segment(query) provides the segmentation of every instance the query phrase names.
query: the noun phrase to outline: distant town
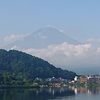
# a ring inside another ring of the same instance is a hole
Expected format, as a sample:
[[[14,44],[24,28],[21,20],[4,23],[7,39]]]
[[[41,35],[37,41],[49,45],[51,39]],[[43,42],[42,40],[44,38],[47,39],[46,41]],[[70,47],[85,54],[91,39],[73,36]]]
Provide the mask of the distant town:
[[[92,74],[88,75],[84,75],[74,76],[76,77],[72,80],[70,80],[64,79],[60,77],[61,78],[56,78],[54,77],[43,80],[43,79],[37,77],[34,81],[33,85],[39,85],[41,87],[54,87],[69,86],[87,86],[85,87],[90,86],[88,87],[95,86],[93,87],[98,86],[100,86],[100,75],[97,75]]]

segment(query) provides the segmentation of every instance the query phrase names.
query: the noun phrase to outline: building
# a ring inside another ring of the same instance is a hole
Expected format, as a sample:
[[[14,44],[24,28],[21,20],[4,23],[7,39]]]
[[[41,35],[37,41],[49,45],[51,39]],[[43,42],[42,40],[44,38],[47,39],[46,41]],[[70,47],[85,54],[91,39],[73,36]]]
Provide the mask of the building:
[[[79,77],[79,82],[82,83],[87,83],[88,81],[87,77],[86,76],[83,76]]]

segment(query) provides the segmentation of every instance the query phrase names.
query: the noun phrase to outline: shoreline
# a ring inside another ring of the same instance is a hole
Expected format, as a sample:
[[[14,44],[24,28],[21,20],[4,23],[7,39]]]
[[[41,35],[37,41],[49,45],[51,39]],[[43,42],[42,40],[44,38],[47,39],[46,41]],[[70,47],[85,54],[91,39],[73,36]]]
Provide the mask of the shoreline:
[[[32,86],[20,85],[0,85],[0,89],[4,89],[15,88],[22,88],[20,89],[25,88],[40,88],[40,86]]]

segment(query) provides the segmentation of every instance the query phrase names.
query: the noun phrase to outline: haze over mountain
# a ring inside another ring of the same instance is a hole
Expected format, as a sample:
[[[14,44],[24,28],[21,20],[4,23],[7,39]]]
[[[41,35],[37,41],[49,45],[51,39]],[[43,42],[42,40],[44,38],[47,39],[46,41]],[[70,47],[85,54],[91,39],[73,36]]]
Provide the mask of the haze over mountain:
[[[24,48],[44,48],[50,45],[55,44],[59,44],[65,42],[67,42],[71,44],[76,44],[80,43],[67,35],[52,27],[45,27],[43,28],[42,28],[38,30],[31,34],[24,37],[22,38],[24,39],[20,39],[16,41],[13,41],[15,42],[10,44],[6,47],[10,48],[15,47],[13,46]]]
[[[60,0],[43,0],[34,0],[30,0],[30,2],[27,0],[16,0],[16,2],[13,0],[6,0],[7,2],[3,0],[1,0],[0,4],[0,48],[3,49],[8,49],[6,50],[13,49],[23,51],[29,54],[31,54],[44,59],[44,60],[48,61],[54,65],[65,69],[70,69],[76,72],[83,73],[83,72],[88,73],[100,73],[100,20],[100,0],[63,0],[63,2]],[[44,27],[44,26],[48,26],[47,25],[56,27],[57,29],[50,27]],[[77,40],[82,43],[76,43],[78,42],[74,40]],[[58,30],[65,30],[59,32]],[[65,34],[61,33],[64,32]]]
[[[77,41],[63,33],[52,27],[45,27],[38,30],[31,34],[25,35],[15,35],[13,34],[10,36],[5,37],[4,41],[6,41],[0,45],[1,47],[2,45],[4,46],[0,48],[9,49],[7,50],[13,49],[23,51],[34,56],[40,57],[41,58],[47,61],[48,61],[54,65],[58,67],[60,67],[64,69],[71,70],[79,73],[80,74],[94,73],[99,74],[100,72],[99,70],[100,68],[100,48],[99,46],[94,46],[96,45],[92,44],[90,40],[94,41],[94,39],[90,39],[87,41],[90,41],[83,44]]]

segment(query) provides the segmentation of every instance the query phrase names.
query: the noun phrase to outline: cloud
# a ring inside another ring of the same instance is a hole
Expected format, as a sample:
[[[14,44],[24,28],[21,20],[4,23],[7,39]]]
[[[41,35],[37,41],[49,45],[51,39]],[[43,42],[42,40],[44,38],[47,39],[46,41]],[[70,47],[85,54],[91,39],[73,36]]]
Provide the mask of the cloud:
[[[23,38],[27,36],[25,35],[18,35],[12,34],[8,36],[7,35],[4,39],[4,42],[10,42],[18,40],[20,40],[25,39]]]
[[[83,44],[77,45],[69,44],[66,42],[64,42],[64,43],[56,45],[50,45],[46,48],[40,49],[33,49],[35,48],[28,49],[24,49],[23,51],[30,54],[37,56],[44,59],[48,61],[56,66],[64,68],[72,69],[73,68],[79,68],[83,67],[84,68],[89,67],[89,68],[97,66],[99,67],[100,63],[100,47],[96,48],[92,46],[94,45],[88,44]]]
[[[9,49],[12,50],[20,50],[23,49],[15,45]]]
[[[14,42],[18,40],[22,40],[27,36],[31,34],[27,34],[21,35],[12,34],[10,35],[9,35],[5,37],[0,40],[0,48],[4,48],[9,44]],[[14,46],[14,48],[15,48],[15,47]]]
[[[90,38],[86,39],[86,42],[92,43],[96,43],[99,42],[100,44],[100,38]]]
[[[85,43],[89,43],[93,45],[93,46],[97,48],[100,47],[100,38],[89,38],[87,39],[86,39]]]
[[[62,52],[65,56],[70,57],[71,55],[76,56],[81,56],[79,55],[84,56],[88,51],[88,50],[91,46],[91,44],[87,44],[77,45],[69,44],[66,42],[64,42],[64,43],[56,45],[50,45],[46,48],[42,49],[27,49],[26,52],[30,53],[34,53],[38,55],[39,56],[50,57],[55,55],[59,53],[60,54],[62,54]]]
[[[98,47],[97,50],[98,53],[100,53],[100,47]]]
[[[38,34],[39,38],[43,39],[47,39],[48,38],[44,33],[43,35],[40,31]]]

